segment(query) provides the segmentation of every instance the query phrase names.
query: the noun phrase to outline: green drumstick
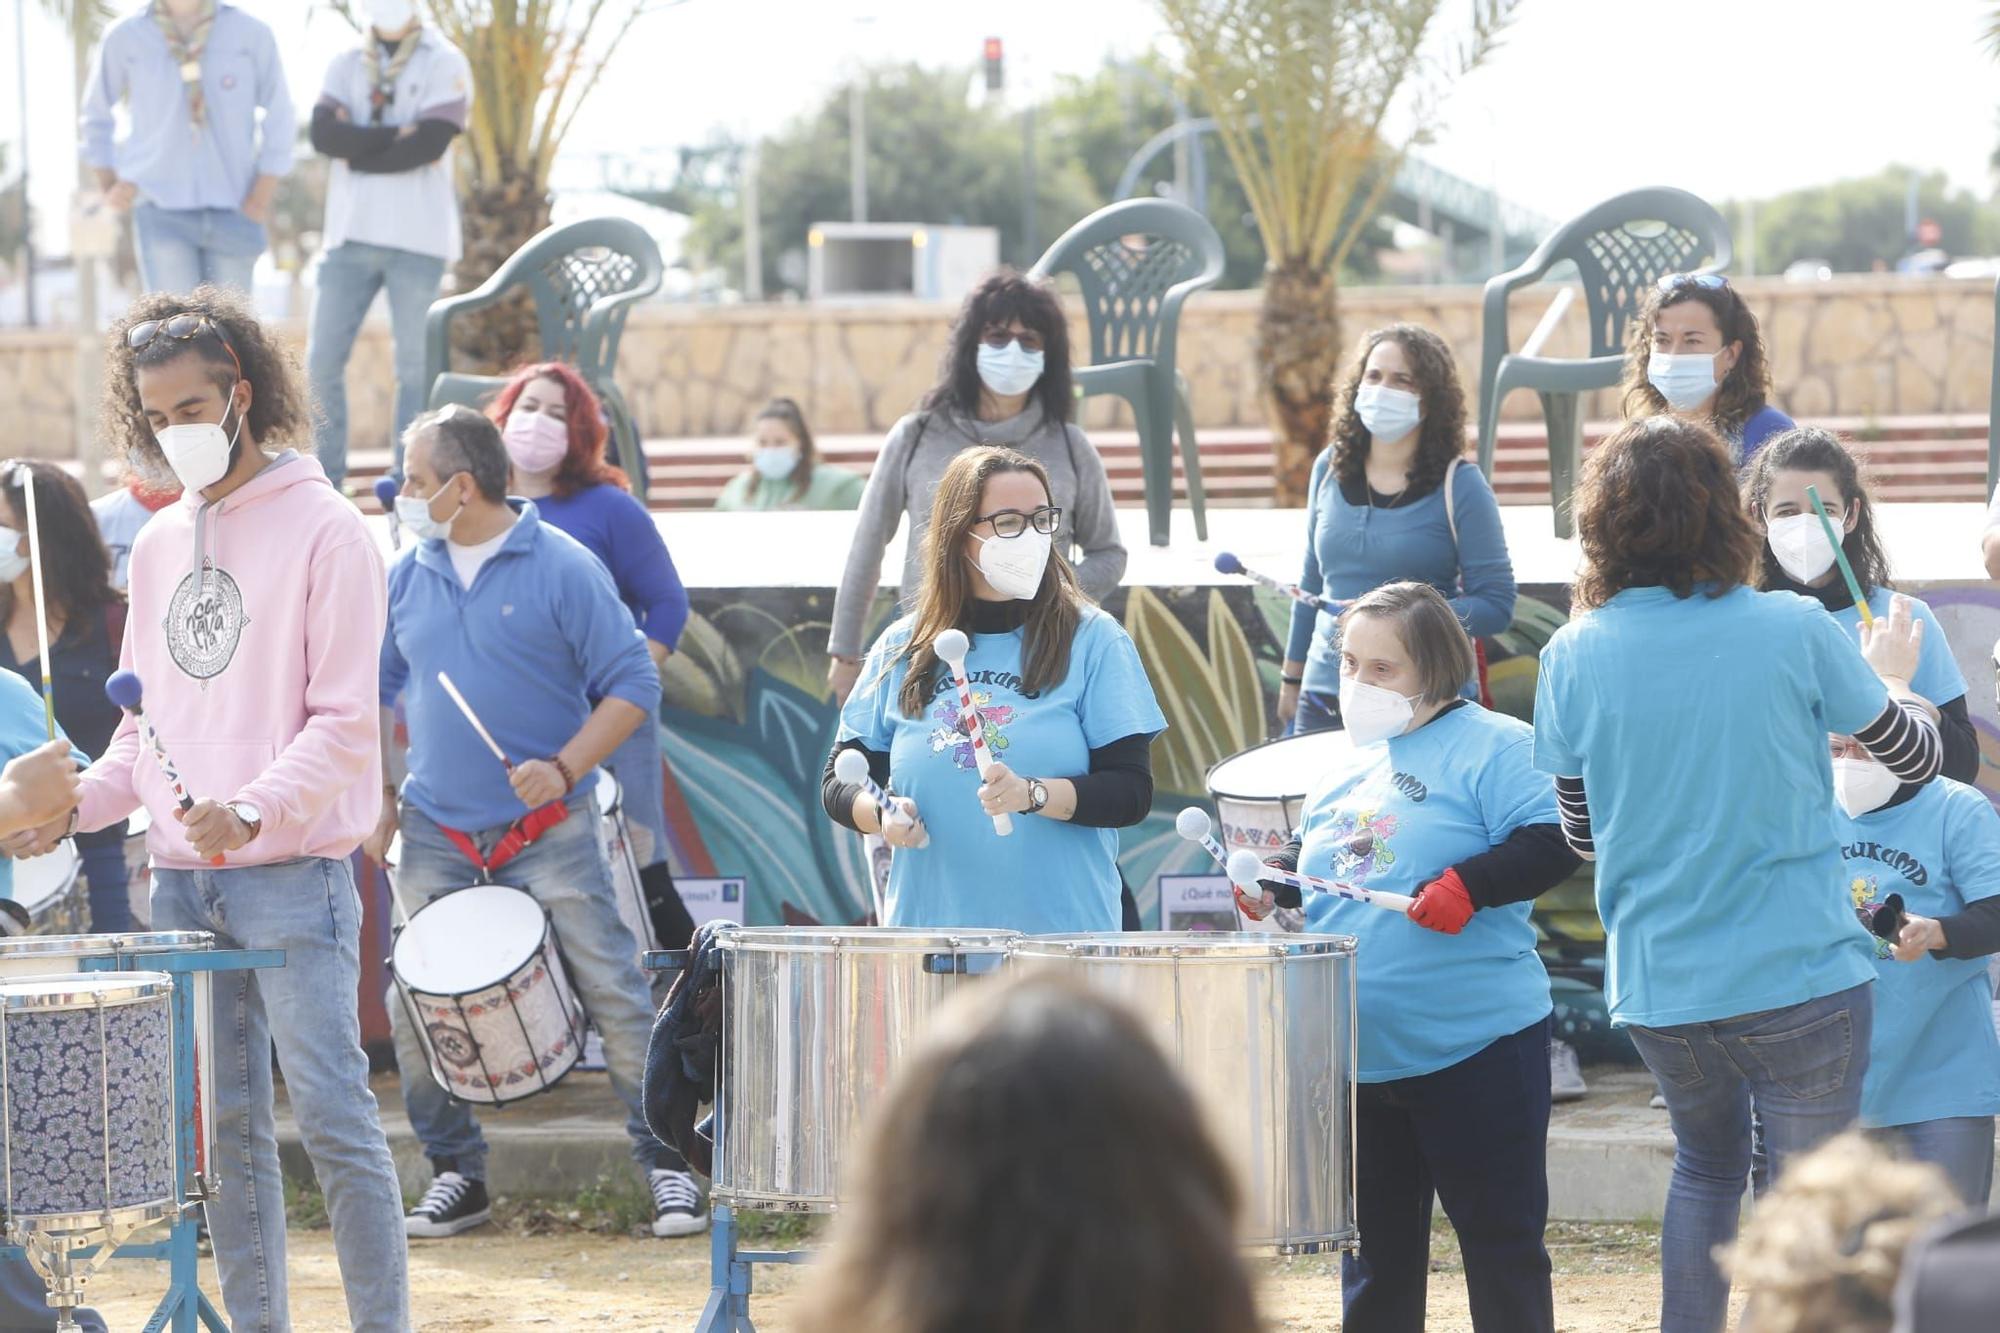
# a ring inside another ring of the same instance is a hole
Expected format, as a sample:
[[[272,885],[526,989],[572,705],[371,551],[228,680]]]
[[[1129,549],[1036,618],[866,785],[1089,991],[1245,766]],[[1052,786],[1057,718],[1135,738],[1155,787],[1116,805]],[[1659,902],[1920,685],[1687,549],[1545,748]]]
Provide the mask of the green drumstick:
[[[1843,548],[1841,540],[1814,485],[1807,485],[1807,495],[1819,518],[1833,551],[1838,566],[1852,596],[1862,622],[1872,626],[1874,617]]]

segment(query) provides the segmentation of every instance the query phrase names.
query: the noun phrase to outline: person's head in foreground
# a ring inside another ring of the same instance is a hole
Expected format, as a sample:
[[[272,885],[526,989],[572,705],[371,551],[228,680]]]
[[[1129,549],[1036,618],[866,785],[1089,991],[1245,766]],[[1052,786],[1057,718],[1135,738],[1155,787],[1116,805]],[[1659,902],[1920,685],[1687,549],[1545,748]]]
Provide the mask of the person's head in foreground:
[[[1760,1201],[1725,1262],[1734,1285],[1749,1297],[1742,1327],[1749,1333],[1887,1333],[1893,1322],[1893,1296],[1907,1247],[1935,1222],[1964,1208],[1941,1170],[1932,1165],[1902,1159],[1857,1132],[1839,1136],[1789,1163],[1773,1191]]]
[[[859,1194],[841,1214],[800,1324],[805,1333],[1248,1333],[1258,1328],[1251,1289],[1237,1250],[1238,1188],[1187,1091],[1140,1022],[1112,1002],[1050,976],[981,983],[941,1014],[920,1051],[905,1066],[871,1119],[858,1169]]]

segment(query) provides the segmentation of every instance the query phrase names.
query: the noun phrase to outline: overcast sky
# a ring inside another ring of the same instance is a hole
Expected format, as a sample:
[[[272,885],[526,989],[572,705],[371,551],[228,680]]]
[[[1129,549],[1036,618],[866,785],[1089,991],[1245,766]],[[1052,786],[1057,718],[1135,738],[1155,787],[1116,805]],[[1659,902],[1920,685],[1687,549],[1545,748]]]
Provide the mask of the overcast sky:
[[[1503,48],[1447,99],[1433,160],[1546,215],[1563,216],[1634,185],[1675,184],[1720,201],[1873,172],[1892,161],[1945,170],[1957,184],[1987,190],[1987,160],[2000,134],[2000,66],[1977,44],[1983,0],[1904,0],[1885,6],[1789,0],[1526,0]],[[1149,0],[1013,0],[997,7],[909,0],[690,0],[640,21],[572,135],[569,178],[598,151],[665,149],[707,138],[714,129],[767,133],[815,103],[861,61],[974,61],[987,34],[1004,39],[1011,83],[1093,70],[1106,58],[1173,48]],[[37,205],[45,221],[59,216],[76,148],[67,46],[36,0],[26,3],[29,103]],[[327,60],[354,36],[338,18],[307,0],[244,0],[277,30],[301,111],[313,101]],[[14,15],[0,12],[0,138],[19,138]],[[1447,18],[1460,21],[1470,0],[1444,0]]]

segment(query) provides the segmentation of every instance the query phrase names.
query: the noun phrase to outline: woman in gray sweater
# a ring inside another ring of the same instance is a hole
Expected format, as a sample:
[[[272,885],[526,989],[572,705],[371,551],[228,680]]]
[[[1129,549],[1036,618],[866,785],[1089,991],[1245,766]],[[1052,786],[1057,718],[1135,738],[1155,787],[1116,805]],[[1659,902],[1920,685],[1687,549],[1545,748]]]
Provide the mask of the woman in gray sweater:
[[[1100,455],[1072,419],[1074,408],[1067,324],[1053,291],[1005,268],[984,280],[969,296],[953,328],[938,383],[926,395],[919,410],[899,420],[889,433],[862,498],[855,536],[835,599],[829,641],[829,686],[843,704],[858,676],[885,550],[900,524],[907,520],[909,531],[900,589],[905,611],[920,579],[920,550],[936,487],[952,459],[963,449],[981,445],[1002,445],[1035,459],[1048,471],[1054,502],[1063,511],[1055,542],[1072,560],[1081,588],[1099,602],[1119,585],[1128,558],[1118,535],[1108,478]]]

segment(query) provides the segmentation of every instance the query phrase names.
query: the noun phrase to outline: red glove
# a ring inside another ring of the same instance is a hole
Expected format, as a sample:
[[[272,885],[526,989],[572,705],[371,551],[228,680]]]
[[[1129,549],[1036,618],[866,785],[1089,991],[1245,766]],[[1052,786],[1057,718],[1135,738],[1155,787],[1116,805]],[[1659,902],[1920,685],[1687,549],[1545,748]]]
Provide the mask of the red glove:
[[[1461,878],[1455,869],[1447,869],[1437,878],[1423,886],[1416,895],[1409,910],[1410,919],[1425,928],[1449,935],[1458,935],[1474,914],[1475,907]]]

